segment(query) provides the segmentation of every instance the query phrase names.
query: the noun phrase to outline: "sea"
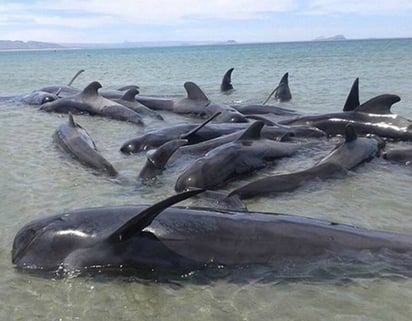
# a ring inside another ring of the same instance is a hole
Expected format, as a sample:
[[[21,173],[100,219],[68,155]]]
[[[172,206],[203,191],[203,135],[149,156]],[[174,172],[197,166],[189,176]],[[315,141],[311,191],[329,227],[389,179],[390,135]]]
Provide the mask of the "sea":
[[[361,40],[162,47],[150,48],[19,51],[0,51],[0,238],[0,320],[297,320],[358,321],[387,320],[410,321],[412,313],[412,278],[403,275],[371,273],[351,275],[343,271],[336,277],[312,277],[304,271],[295,277],[263,274],[234,281],[233,277],[209,278],[186,275],[170,282],[126,277],[110,277],[44,278],[17,271],[11,262],[12,241],[18,230],[31,220],[78,208],[135,204],[153,204],[174,193],[174,184],[181,168],[169,167],[153,184],[144,184],[136,178],[145,161],[145,154],[125,155],[118,150],[123,143],[150,130],[176,124],[201,121],[190,117],[164,113],[164,121],[146,118],[144,127],[118,121],[84,115],[75,116],[75,120],[88,131],[103,156],[109,160],[120,173],[119,178],[109,178],[79,164],[56,147],[51,136],[59,125],[67,121],[67,115],[42,112],[37,107],[23,104],[20,97],[36,89],[50,85],[65,85],[79,69],[86,70],[73,82],[75,87],[82,88],[96,79],[108,90],[131,84],[138,85],[143,95],[185,96],[183,85],[186,81],[193,81],[214,101],[230,104],[262,103],[276,86],[284,73],[289,71],[289,84],[293,98],[289,103],[278,103],[272,99],[268,103],[306,113],[340,112],[353,81],[359,76],[361,102],[384,93],[400,95],[401,101],[392,107],[392,112],[412,119],[412,39],[371,39]],[[412,234],[412,173],[410,167],[390,163],[381,158],[376,158],[352,171],[345,178],[313,182],[293,192],[277,196],[262,196],[245,201],[249,210],[300,215],[374,229]],[[315,142],[309,152],[282,160],[259,173],[234,182],[219,190],[224,192],[262,175],[289,172],[311,166],[343,139],[336,137],[322,141],[320,148]],[[235,68],[232,75],[234,90],[230,95],[220,93],[220,83],[225,72],[231,67]],[[409,146],[409,142],[389,142],[387,146]],[[189,207],[197,201],[187,201]]]

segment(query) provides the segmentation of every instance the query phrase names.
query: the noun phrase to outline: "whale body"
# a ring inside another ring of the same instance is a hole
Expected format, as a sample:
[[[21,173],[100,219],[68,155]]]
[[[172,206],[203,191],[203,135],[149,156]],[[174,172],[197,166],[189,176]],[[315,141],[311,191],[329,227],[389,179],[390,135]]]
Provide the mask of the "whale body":
[[[343,267],[354,258],[375,255],[377,262],[386,262],[390,265],[399,265],[405,267],[412,258],[412,235],[372,230],[299,216],[271,213],[233,211],[169,206],[203,191],[193,190],[188,192],[177,194],[151,206],[128,206],[81,209],[39,219],[30,222],[19,231],[14,240],[12,252],[12,261],[19,270],[55,274],[63,271],[63,276],[106,271],[122,273],[126,269],[136,274],[157,272],[164,273],[185,273],[196,270],[205,270],[218,267],[222,269],[234,269],[256,265],[275,267],[280,265],[324,259],[337,259]],[[405,271],[410,271],[410,265]]]

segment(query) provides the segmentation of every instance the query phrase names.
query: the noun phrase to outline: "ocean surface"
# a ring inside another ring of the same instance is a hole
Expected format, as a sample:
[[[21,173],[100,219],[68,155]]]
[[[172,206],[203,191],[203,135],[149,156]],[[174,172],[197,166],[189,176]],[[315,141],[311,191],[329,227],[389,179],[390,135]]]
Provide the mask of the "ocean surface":
[[[173,194],[179,169],[169,168],[153,185],[143,185],[136,178],[145,161],[144,154],[129,156],[120,153],[119,148],[126,141],[154,128],[189,122],[189,118],[164,113],[165,122],[147,118],[145,127],[97,117],[77,116],[76,121],[87,129],[101,152],[120,173],[119,178],[112,179],[84,167],[62,153],[53,143],[52,135],[60,124],[67,121],[67,116],[42,112],[36,107],[24,105],[15,97],[0,100],[0,320],[299,320],[385,320],[410,321],[412,313],[412,278],[395,275],[365,275],[320,279],[303,278],[290,279],[274,275],[269,281],[261,282],[264,277],[242,282],[230,282],[227,277],[199,282],[186,277],[171,283],[146,281],[124,278],[70,278],[61,280],[47,279],[20,273],[12,266],[10,253],[14,236],[23,225],[34,219],[76,208],[133,204],[151,204]],[[212,100],[227,103],[263,102],[285,72],[289,72],[289,82],[293,100],[280,106],[308,113],[341,111],[352,82],[359,76],[361,103],[381,93],[399,94],[401,101],[393,106],[392,112],[412,119],[412,39],[388,39],[335,42],[312,42],[102,50],[16,51],[0,53],[0,97],[20,96],[40,87],[66,84],[79,69],[86,69],[73,84],[80,89],[92,81],[99,80],[105,89],[114,89],[124,85],[137,84],[144,95],[184,95],[184,81],[196,82]],[[294,192],[275,197],[260,197],[245,202],[250,210],[297,214],[375,229],[412,233],[412,168],[389,163],[379,157],[356,169],[345,178],[312,183]],[[303,155],[283,160],[260,175],[291,171],[312,165],[326,154],[341,138],[334,138]],[[235,67],[231,80],[236,90],[230,95],[220,94],[219,89],[222,76],[229,67]],[[227,191],[251,179],[250,177],[228,185],[223,191]],[[388,145],[409,145],[405,142]]]

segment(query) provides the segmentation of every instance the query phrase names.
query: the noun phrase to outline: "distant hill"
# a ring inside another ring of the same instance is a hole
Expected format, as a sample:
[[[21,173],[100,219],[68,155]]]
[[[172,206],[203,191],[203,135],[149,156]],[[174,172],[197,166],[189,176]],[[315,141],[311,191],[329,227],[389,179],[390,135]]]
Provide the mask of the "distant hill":
[[[119,43],[62,43],[61,45],[66,48],[87,49],[105,49],[128,48],[155,47],[165,47],[188,46],[213,45],[237,44],[236,40],[229,40],[227,41],[148,41],[134,42],[126,41]]]
[[[342,41],[347,40],[345,36],[343,35],[334,35],[336,36],[326,37],[321,36],[314,39],[313,41]]]
[[[212,45],[218,45],[237,44],[236,40],[218,41],[158,41],[136,42],[129,42],[127,41],[120,43],[54,43],[34,41],[28,41],[26,42],[18,40],[14,41],[10,40],[0,40],[0,50],[25,50],[60,49],[91,49],[128,48],[151,47],[159,47],[182,46]]]
[[[32,41],[27,41],[27,42],[16,40],[18,41],[6,40],[0,40],[0,50],[13,50],[34,49],[55,49],[66,48],[60,44],[44,42]]]

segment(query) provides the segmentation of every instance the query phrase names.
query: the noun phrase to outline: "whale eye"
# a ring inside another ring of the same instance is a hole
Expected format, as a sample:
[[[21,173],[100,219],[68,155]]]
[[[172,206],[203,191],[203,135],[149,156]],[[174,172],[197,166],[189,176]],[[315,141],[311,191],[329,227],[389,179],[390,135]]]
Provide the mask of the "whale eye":
[[[52,96],[45,96],[42,101],[41,103],[43,104],[49,102],[53,102],[51,101],[57,100]]]
[[[227,119],[226,120],[227,122],[236,123],[240,123],[249,122],[247,118],[241,114],[239,114],[236,110],[232,109],[234,110],[228,110],[228,111],[225,115],[220,118],[223,120]]]
[[[245,117],[237,115],[235,115],[230,118],[230,122],[235,123],[247,123],[248,121]]]
[[[135,146],[136,145],[129,143],[131,144],[123,145],[120,149],[121,152],[126,154],[130,154],[134,152],[136,151],[134,150],[137,150]]]

